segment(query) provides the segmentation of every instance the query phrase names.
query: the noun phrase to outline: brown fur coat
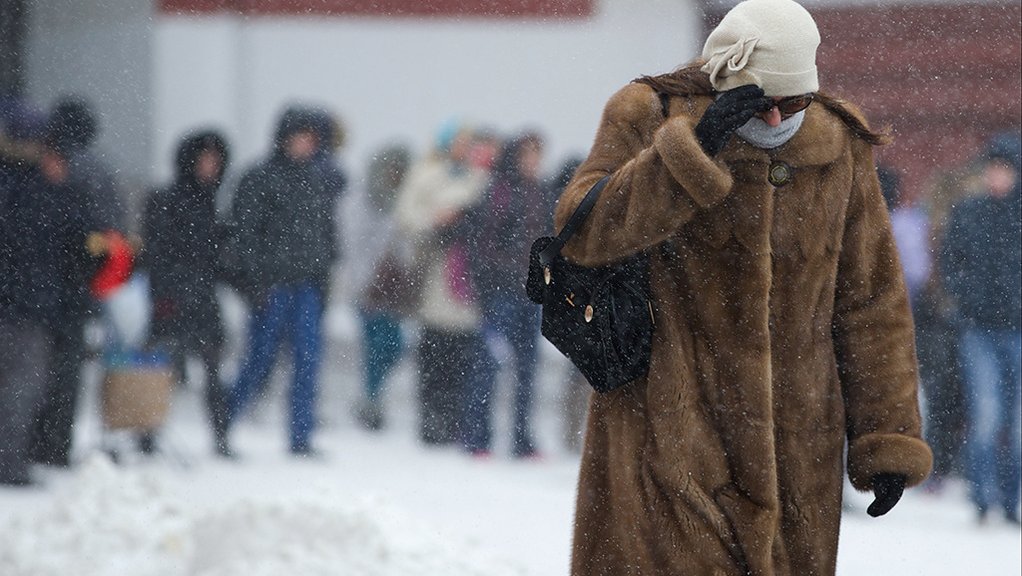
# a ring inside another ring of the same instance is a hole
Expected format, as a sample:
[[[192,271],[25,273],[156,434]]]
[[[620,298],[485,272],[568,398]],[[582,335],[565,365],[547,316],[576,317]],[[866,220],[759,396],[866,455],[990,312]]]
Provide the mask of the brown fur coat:
[[[589,218],[564,251],[569,258],[591,266],[606,263],[649,248],[657,319],[649,377],[592,401],[579,483],[572,564],[573,575],[784,576],[833,575],[835,567],[841,506],[844,441],[848,441],[847,470],[854,488],[869,491],[875,473],[904,473],[911,487],[928,475],[933,457],[920,435],[913,325],[887,212],[879,190],[871,148],[834,113],[817,102],[809,108],[800,131],[787,143],[771,151],[754,148],[735,137],[715,160],[704,155],[692,130],[711,100],[708,96],[671,97],[666,120],[656,91],[636,82],[620,90],[607,104],[592,151],[561,198],[556,216],[560,228],[591,185],[605,174],[614,174]],[[768,165],[777,159],[793,167],[793,180],[778,189],[767,182]]]

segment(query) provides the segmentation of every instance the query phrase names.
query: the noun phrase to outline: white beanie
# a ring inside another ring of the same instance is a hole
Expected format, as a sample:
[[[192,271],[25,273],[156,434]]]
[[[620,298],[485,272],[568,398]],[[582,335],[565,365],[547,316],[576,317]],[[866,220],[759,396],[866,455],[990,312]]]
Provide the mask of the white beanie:
[[[792,0],[745,0],[729,11],[707,39],[702,54],[707,63],[701,69],[708,74],[715,90],[721,92],[744,85],[753,84],[760,86],[768,97],[793,96],[817,91],[819,87],[815,60],[820,38],[816,24],[806,9]]]

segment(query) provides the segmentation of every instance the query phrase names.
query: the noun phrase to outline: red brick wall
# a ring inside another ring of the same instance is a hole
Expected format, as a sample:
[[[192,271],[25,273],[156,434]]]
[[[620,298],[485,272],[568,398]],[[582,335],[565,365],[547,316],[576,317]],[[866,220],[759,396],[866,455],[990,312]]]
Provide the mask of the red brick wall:
[[[416,16],[497,17],[528,18],[579,18],[591,15],[593,8],[593,0],[158,0],[160,11],[167,13],[205,13],[230,11],[254,15],[292,16],[297,15],[333,15],[400,17]]]
[[[890,125],[895,141],[878,150],[878,159],[897,168],[903,175],[903,195],[912,200],[925,192],[932,178],[943,169],[959,166],[971,159],[991,133],[1006,129],[1019,129],[1022,122],[1022,8],[1017,1],[996,5],[933,5],[829,8],[809,7],[820,28],[822,42],[818,55],[821,90],[851,100],[863,108],[874,127]],[[707,31],[720,20],[722,13],[708,16]]]

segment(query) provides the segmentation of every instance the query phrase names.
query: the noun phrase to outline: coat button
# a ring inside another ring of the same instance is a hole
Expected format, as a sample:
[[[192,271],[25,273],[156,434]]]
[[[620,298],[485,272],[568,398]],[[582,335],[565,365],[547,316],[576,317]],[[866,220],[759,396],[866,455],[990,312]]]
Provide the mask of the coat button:
[[[785,185],[791,180],[792,174],[792,169],[787,163],[780,161],[773,161],[769,167],[768,172],[768,180],[770,184],[776,187],[781,187]]]
[[[549,267],[545,267],[544,270],[544,280],[546,285],[550,285],[552,280],[552,276],[551,271]]]
[[[594,310],[592,305],[587,305],[584,312],[584,318],[587,323],[592,321],[594,314]]]

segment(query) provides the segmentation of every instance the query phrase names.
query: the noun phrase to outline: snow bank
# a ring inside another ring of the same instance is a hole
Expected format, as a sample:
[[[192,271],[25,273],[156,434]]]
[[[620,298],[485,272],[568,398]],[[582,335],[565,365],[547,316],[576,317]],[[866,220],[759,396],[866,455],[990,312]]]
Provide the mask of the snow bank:
[[[122,472],[105,459],[98,456],[85,464],[73,482],[63,485],[50,501],[29,513],[16,516],[0,530],[5,535],[0,544],[0,573],[15,576],[54,576],[66,574],[70,566],[76,573],[103,575],[125,574],[170,576],[187,573],[184,569],[192,552],[191,518],[180,501],[165,490],[158,477]]]
[[[74,478],[38,509],[15,516],[0,528],[0,573],[9,576],[53,576],[74,573],[101,576],[131,574],[139,576],[267,576],[294,573],[306,575],[403,576],[410,574],[457,576],[500,576],[514,574],[468,545],[439,540],[429,528],[418,524],[380,500],[369,498],[359,502],[339,502],[336,495],[318,494],[270,499],[241,499],[203,508],[189,504],[185,494],[187,483],[177,490],[164,473],[118,468],[100,456],[86,462]]]

